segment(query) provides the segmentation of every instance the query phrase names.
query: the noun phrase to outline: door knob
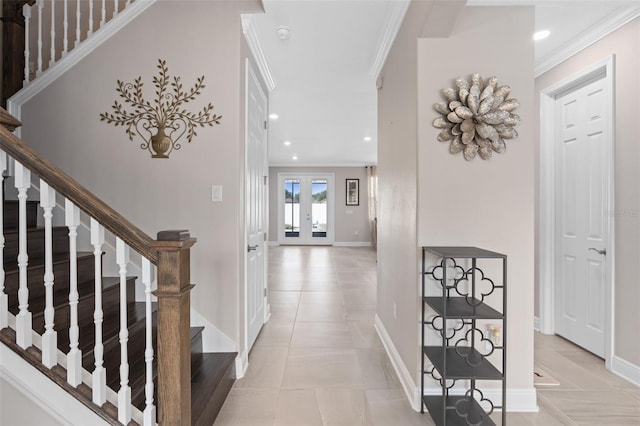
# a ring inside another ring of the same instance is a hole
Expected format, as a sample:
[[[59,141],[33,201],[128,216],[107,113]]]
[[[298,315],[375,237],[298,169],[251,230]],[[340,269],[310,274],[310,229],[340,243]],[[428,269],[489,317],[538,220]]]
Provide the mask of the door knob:
[[[587,250],[591,250],[596,252],[601,255],[606,255],[606,248],[601,250],[599,250],[596,248],[595,248],[592,247]]]
[[[249,252],[257,250],[258,246],[259,245],[248,245],[247,248],[247,252]]]

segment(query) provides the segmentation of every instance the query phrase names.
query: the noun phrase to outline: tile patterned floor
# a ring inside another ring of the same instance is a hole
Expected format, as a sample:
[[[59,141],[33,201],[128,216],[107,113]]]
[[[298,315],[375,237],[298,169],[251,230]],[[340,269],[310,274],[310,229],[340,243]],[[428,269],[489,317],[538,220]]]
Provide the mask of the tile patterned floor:
[[[269,279],[271,319],[264,327],[250,355],[250,365],[244,378],[237,380],[215,423],[216,426],[429,426],[433,424],[428,414],[421,415],[411,409],[399,382],[373,327],[376,297],[376,274],[375,251],[366,248],[304,247],[271,247],[269,257]],[[508,413],[509,426],[598,425],[640,425],[640,389],[606,371],[602,361],[558,337],[536,335],[536,363],[559,382],[558,386],[541,388],[538,393],[540,413]]]

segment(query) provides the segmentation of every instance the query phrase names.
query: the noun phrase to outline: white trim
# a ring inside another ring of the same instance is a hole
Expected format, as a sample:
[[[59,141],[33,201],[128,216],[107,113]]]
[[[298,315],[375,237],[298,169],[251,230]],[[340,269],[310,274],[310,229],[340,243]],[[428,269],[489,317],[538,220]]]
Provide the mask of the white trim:
[[[221,331],[214,325],[207,320],[200,314],[191,307],[190,314],[190,324],[194,327],[204,327],[202,334],[202,348],[204,353],[219,352],[235,352],[238,350],[235,342]]]
[[[370,247],[372,246],[371,242],[335,242],[334,241],[333,246],[338,247]]]
[[[270,92],[275,88],[276,84],[272,74],[262,47],[253,16],[249,15],[242,15],[241,18],[243,33],[250,49],[257,64],[261,74],[269,92]]]
[[[238,354],[235,360],[235,369],[236,379],[242,379],[246,373],[249,364],[248,359],[247,351],[246,350],[239,354]]]
[[[540,208],[539,260],[540,324],[540,331],[545,334],[555,334],[555,298],[553,285],[555,274],[554,260],[555,256],[555,134],[555,97],[588,80],[603,74],[609,97],[606,114],[610,117],[607,130],[610,134],[607,170],[608,187],[607,212],[612,212],[615,205],[614,199],[615,117],[615,56],[612,55],[553,85],[542,90],[540,94]],[[615,289],[615,215],[608,213],[607,269],[606,274],[609,278],[605,298],[605,365],[611,371],[614,352],[615,325],[613,320],[615,313],[614,299]]]
[[[2,362],[0,366],[0,376],[18,391],[38,405],[54,419],[63,424],[104,425],[108,424],[87,407],[62,389],[54,382],[42,374],[34,367],[24,360],[4,344],[0,344],[0,358]]]
[[[375,80],[377,80],[401,26],[410,4],[411,0],[400,0],[398,1],[389,2],[389,8],[386,21],[384,25],[384,30],[379,40],[375,55],[370,66],[369,73]]]
[[[536,331],[540,331],[540,318],[536,316],[534,316],[534,330]]]
[[[402,359],[386,329],[380,317],[376,314],[375,317],[374,327],[392,364],[405,393],[405,394],[411,405],[412,409],[419,412],[421,408],[421,404],[420,391],[413,378]]]
[[[546,72],[600,40],[640,16],[640,7],[632,7],[624,10],[615,12],[605,18],[597,24],[581,34],[573,38],[571,42],[564,44],[544,58],[542,58],[536,62],[534,74],[537,77]]]
[[[611,365],[611,371],[615,374],[627,380],[637,386],[640,386],[640,367],[625,360],[617,356],[614,356]]]
[[[37,94],[42,91],[84,58],[157,1],[158,0],[137,0],[130,5],[102,27],[90,37],[83,41],[46,71],[15,94],[7,101],[8,110],[15,118],[20,119],[21,106]]]

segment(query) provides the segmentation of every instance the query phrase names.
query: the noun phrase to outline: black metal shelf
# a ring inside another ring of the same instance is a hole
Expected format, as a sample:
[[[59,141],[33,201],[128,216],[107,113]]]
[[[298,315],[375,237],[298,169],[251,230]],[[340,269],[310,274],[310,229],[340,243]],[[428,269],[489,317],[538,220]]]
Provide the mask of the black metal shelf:
[[[427,346],[422,349],[425,354],[442,377],[449,379],[503,380],[503,374],[476,350],[469,347],[446,347],[446,369],[444,352],[442,346]]]
[[[469,412],[465,416],[457,411],[455,405],[466,398],[463,396],[448,396],[446,400],[447,413],[446,418],[446,426],[465,426],[472,424],[479,426],[496,426],[493,421],[484,411],[476,401],[472,398]],[[424,396],[423,401],[436,424],[445,424],[443,418],[443,396]]]
[[[424,302],[434,309],[439,315],[443,316],[446,308],[446,315],[448,319],[503,319],[504,316],[501,313],[475,298],[471,298],[467,301],[467,297],[450,297],[445,300],[441,297],[424,297]]]

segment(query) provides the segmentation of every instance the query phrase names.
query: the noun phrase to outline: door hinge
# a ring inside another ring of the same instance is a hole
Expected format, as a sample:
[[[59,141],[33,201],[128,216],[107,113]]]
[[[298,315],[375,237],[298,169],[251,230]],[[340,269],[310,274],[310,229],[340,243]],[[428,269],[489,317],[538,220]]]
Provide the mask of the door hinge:
[[[264,128],[266,131],[267,127],[267,122],[265,119],[264,124]]]
[[[267,288],[264,288],[264,297],[267,297]]]
[[[268,176],[263,176],[263,184],[266,185],[267,185],[268,181]]]
[[[265,243],[267,240],[267,233],[265,233],[263,234],[264,238]]]

